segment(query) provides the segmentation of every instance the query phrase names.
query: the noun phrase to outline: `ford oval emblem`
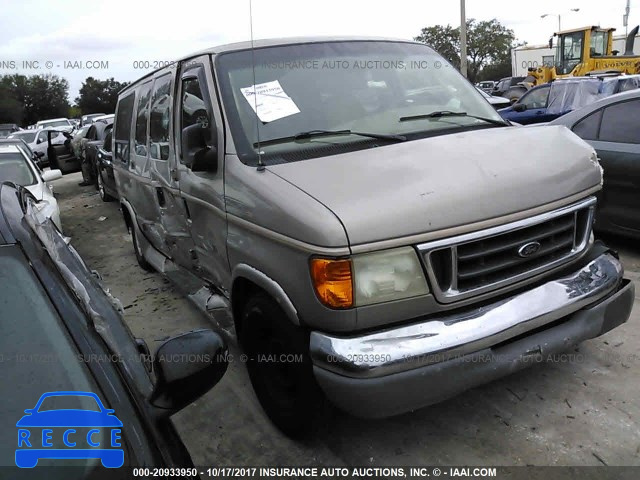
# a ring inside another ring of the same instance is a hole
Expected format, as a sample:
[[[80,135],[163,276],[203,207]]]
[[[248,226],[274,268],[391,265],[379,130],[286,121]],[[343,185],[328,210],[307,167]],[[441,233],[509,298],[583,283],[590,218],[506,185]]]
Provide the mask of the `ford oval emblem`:
[[[519,247],[518,251],[518,255],[523,258],[529,257],[533,255],[539,251],[541,247],[540,243],[536,241],[532,241],[525,244]]]

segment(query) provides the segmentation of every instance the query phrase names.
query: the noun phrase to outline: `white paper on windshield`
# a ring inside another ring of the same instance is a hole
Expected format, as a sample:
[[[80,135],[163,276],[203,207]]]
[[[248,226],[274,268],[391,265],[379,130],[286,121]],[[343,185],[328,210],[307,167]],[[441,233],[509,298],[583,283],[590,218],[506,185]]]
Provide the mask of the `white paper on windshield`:
[[[300,112],[294,101],[285,93],[278,80],[260,84],[240,89],[242,93],[260,120],[265,123],[280,119]]]

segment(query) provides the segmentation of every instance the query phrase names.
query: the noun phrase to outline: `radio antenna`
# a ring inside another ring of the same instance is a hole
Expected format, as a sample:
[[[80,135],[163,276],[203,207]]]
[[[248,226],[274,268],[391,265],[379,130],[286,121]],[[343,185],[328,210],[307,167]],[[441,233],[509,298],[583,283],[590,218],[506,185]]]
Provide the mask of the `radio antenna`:
[[[258,154],[257,171],[264,171],[265,166],[262,160],[262,155],[260,143],[260,136],[259,123],[258,110],[256,86],[255,58],[254,53],[254,40],[253,29],[252,6],[252,0],[249,0],[250,26],[251,54],[253,79],[253,91],[254,107],[256,118],[257,147]]]

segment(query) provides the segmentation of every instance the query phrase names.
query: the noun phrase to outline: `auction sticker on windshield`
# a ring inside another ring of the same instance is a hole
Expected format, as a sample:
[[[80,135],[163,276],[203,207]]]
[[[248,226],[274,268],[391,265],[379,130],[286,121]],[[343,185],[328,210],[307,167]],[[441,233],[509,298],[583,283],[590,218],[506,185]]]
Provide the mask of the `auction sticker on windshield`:
[[[255,85],[240,89],[249,104],[262,122],[266,123],[301,112],[300,111],[294,101],[285,93],[278,80]]]

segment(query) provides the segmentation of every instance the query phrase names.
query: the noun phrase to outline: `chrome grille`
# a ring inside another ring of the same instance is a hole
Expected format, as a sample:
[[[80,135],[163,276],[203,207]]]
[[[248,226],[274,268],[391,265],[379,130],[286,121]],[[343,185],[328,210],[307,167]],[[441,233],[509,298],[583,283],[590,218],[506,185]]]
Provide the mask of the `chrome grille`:
[[[418,246],[426,268],[434,294],[440,302],[451,302],[483,293],[512,284],[563,264],[580,254],[588,246],[596,200],[591,197],[576,204],[520,221],[452,238],[424,244]]]

